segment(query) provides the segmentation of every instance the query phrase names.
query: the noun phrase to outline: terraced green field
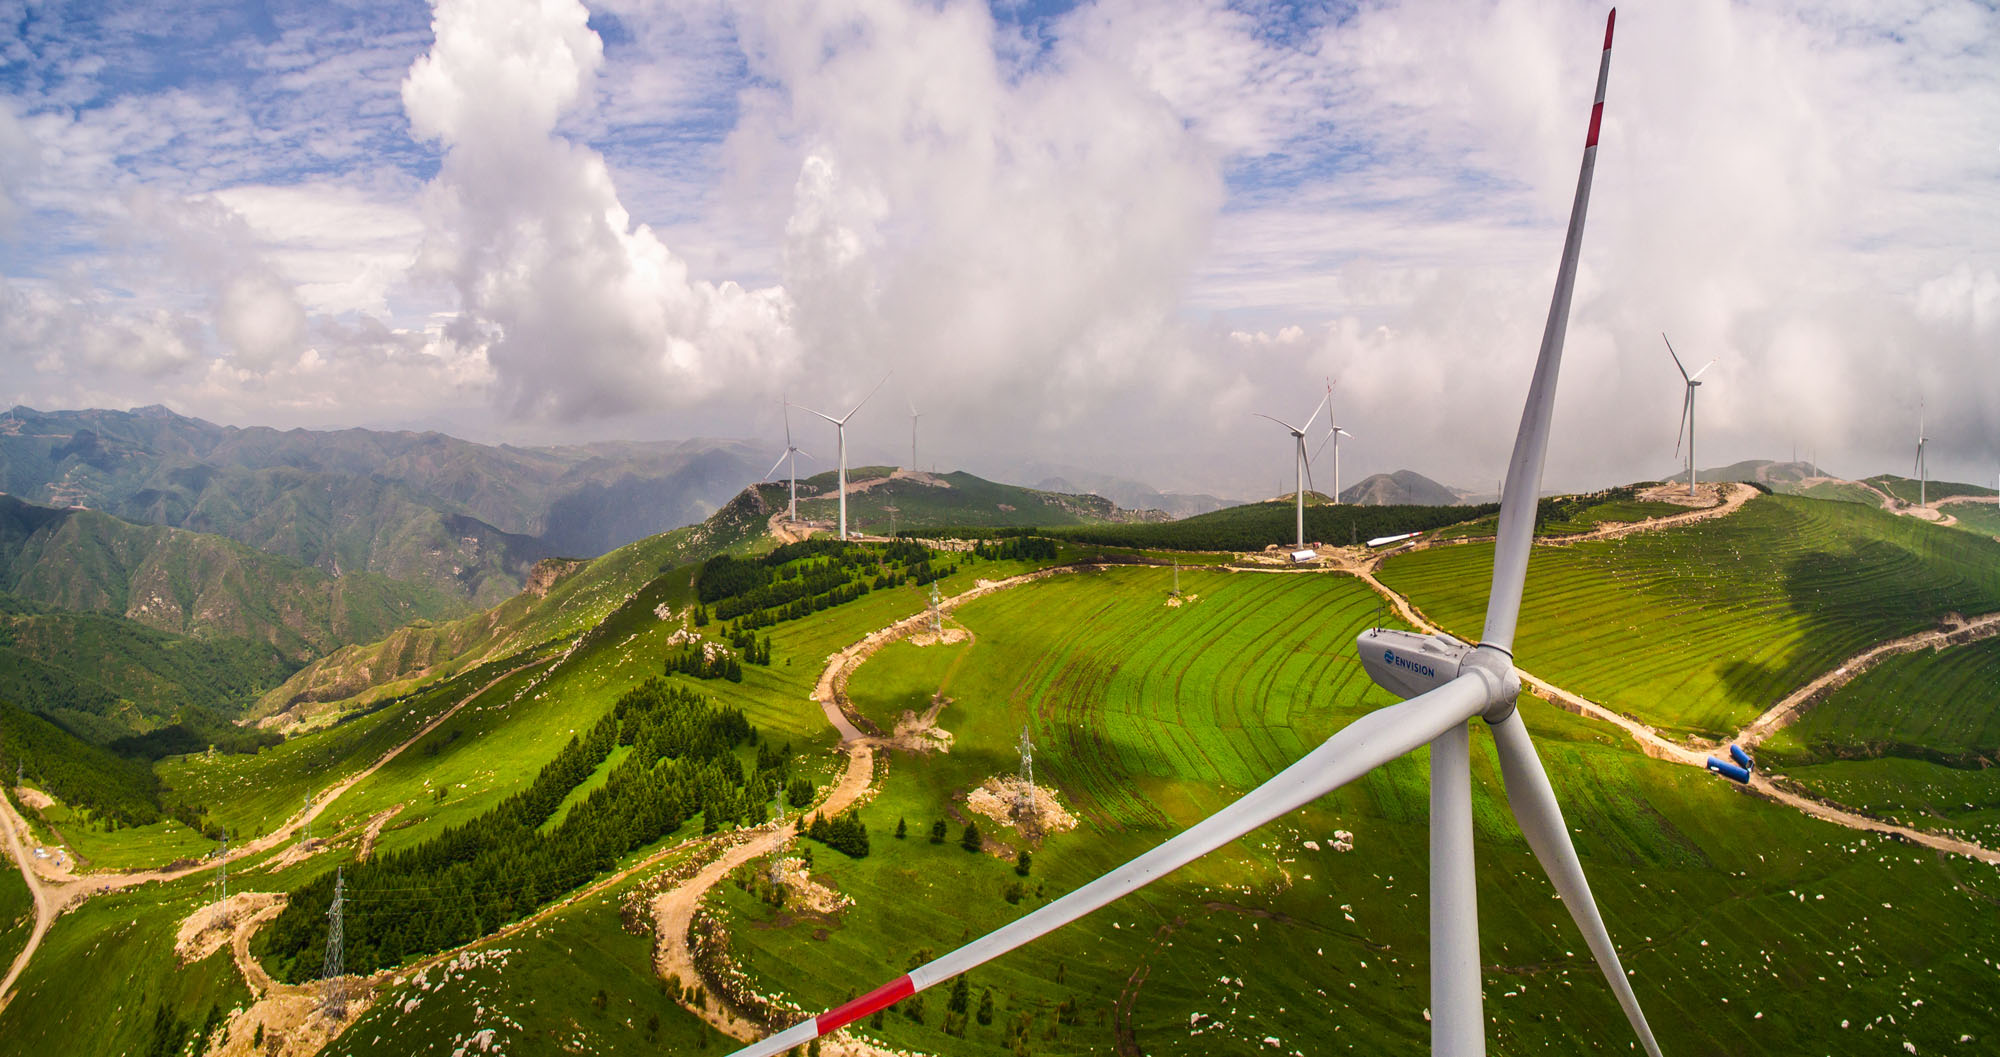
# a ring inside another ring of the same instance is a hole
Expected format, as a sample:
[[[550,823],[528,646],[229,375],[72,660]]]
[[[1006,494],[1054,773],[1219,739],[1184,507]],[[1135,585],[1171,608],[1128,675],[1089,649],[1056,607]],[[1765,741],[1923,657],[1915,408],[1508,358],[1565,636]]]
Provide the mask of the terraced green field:
[[[1879,506],[1881,502],[1880,495],[1863,485],[1844,481],[1823,481],[1792,493],[1811,498],[1860,504],[1866,506]]]
[[[849,683],[857,697],[918,692],[942,668],[951,754],[890,758],[880,796],[863,809],[875,850],[861,861],[815,846],[815,875],[856,901],[833,915],[772,908],[749,875],[710,898],[729,925],[730,950],[760,991],[791,996],[810,1012],[834,1004],[1078,885],[1215,809],[1363,710],[1386,702],[1352,662],[1351,635],[1375,620],[1374,601],[1346,578],[1206,573],[1182,583],[1202,601],[1167,610],[1162,573],[1128,569],[1050,579],[967,605],[958,615],[978,638],[946,666],[921,650],[878,652]],[[1986,998],[2000,927],[1983,909],[2000,891],[1995,872],[1856,835],[1746,795],[1704,773],[1647,759],[1600,727],[1531,700],[1524,703],[1596,891],[1668,1052],[1873,1052],[1908,1039],[1924,1053],[2000,1031]],[[969,974],[971,1005],[992,992],[994,1022],[945,1035],[949,988],[932,989],[915,1020],[906,1001],[865,1032],[899,1048],[946,1054],[1008,1049],[1021,1036],[1037,1054],[1105,1053],[1125,1044],[1164,1054],[1277,1052],[1413,1052],[1427,1045],[1426,772],[1420,752],[1052,937]],[[1495,1052],[1627,1051],[1628,1029],[1506,815],[1484,729],[1475,727],[1475,818],[1480,849],[1485,977]],[[1016,878],[1003,854],[1022,839],[985,825],[1003,855],[969,853],[957,846],[964,791],[1016,768],[1013,744],[1023,721],[1038,733],[1037,771],[1083,822],[1040,846],[1019,904],[1004,898]],[[1356,833],[1354,853],[1329,850],[1334,828]],[[935,846],[925,836],[934,819],[947,818],[950,840]],[[1970,931],[1941,946],[1935,932],[1963,919]],[[911,835],[890,838],[900,817]],[[1191,1015],[1215,1018],[1195,1032]]]
[[[1516,651],[1523,667],[1577,693],[1671,731],[1726,738],[1793,689],[1875,643],[1931,627],[1943,613],[2000,610],[2000,544],[1857,505],[1763,495],[1729,517],[1618,539],[1534,551]],[[1417,552],[1385,561],[1379,578],[1411,599],[1428,617],[1462,637],[1476,638],[1483,622],[1492,546],[1478,543]]]
[[[1858,677],[1763,743],[1767,767],[1777,768],[1814,795],[1914,826],[1958,832],[1980,841],[2000,840],[2000,772],[1991,763],[2000,753],[2000,638],[1956,647],[1892,657]]]

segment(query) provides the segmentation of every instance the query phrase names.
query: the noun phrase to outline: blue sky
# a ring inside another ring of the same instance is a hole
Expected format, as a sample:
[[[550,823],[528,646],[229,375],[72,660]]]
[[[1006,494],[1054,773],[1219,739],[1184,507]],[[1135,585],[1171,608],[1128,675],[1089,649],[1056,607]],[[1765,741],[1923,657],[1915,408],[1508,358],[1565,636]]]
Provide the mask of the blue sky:
[[[1409,467],[1467,487],[1492,480],[1519,406],[1569,202],[1605,9],[1590,3],[932,3],[850,0],[760,4],[442,0],[441,4],[0,4],[0,396],[39,407],[151,404],[239,424],[417,426],[506,441],[776,433],[779,393],[836,404],[893,367],[899,396],[924,405],[940,458],[990,472],[1056,462],[1240,496],[1279,491],[1289,463],[1250,413],[1301,414],[1335,379],[1349,474]],[[1918,400],[1930,406],[1933,464],[1949,475],[1986,480],[2000,459],[2000,159],[2000,15],[1979,3],[1694,3],[1624,6],[1575,319],[1551,480],[1581,486],[1670,473],[1679,392],[1658,333],[1716,368],[1704,390],[1703,449],[1717,461],[1787,455],[1794,440],[1851,476],[1906,467]],[[889,455],[906,424],[897,410],[854,434]]]

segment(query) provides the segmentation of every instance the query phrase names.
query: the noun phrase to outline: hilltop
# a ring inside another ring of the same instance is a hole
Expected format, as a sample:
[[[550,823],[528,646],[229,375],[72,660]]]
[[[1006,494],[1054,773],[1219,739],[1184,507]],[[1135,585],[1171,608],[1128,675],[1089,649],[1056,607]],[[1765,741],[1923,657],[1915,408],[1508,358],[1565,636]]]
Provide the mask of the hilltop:
[[[991,481],[963,471],[931,473],[884,466],[850,467],[847,503],[850,531],[889,535],[902,530],[956,526],[1006,527],[1079,525],[1166,521],[1165,512],[1127,510],[1101,495],[1049,491]],[[799,517],[830,526],[838,520],[837,474],[830,471],[799,479]],[[758,486],[780,506],[785,502],[786,482]]]
[[[1454,506],[1464,502],[1461,494],[1414,471],[1401,470],[1388,474],[1375,474],[1340,492],[1340,501],[1345,504],[1369,506]]]

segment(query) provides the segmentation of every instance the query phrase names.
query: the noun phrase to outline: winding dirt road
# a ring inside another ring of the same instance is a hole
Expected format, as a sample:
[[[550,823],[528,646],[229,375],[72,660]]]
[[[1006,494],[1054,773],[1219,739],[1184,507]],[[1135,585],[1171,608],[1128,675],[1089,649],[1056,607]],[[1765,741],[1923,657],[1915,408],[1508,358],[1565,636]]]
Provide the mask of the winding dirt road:
[[[259,855],[280,845],[321,814],[346,791],[373,774],[504,679],[550,659],[546,658],[524,664],[501,674],[455,703],[364,769],[326,788],[298,813],[271,833],[231,849],[226,855],[182,868],[126,872],[75,874],[40,865],[26,850],[33,834],[7,798],[0,797],[5,806],[0,828],[5,830],[7,850],[29,882],[35,900],[36,922],[28,943],[17,956],[0,986],[0,1010],[11,1000],[13,985],[22,974],[54,919],[70,907],[94,895],[181,877],[195,870]]]

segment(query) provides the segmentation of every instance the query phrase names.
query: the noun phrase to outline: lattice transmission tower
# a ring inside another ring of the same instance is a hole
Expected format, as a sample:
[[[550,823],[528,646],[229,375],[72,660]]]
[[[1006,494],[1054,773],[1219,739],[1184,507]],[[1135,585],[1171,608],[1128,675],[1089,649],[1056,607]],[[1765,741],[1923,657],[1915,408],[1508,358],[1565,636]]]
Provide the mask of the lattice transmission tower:
[[[343,1019],[345,1012],[345,997],[342,983],[344,952],[343,919],[344,887],[344,870],[337,871],[336,884],[328,913],[329,927],[323,970],[322,1010],[327,1017],[336,1021]]]
[[[1028,725],[1024,725],[1018,745],[1020,757],[1019,786],[1014,810],[1017,818],[1025,825],[1033,822],[1036,818],[1033,770],[1033,746]]]

